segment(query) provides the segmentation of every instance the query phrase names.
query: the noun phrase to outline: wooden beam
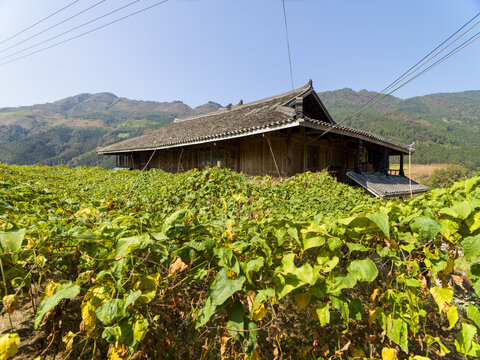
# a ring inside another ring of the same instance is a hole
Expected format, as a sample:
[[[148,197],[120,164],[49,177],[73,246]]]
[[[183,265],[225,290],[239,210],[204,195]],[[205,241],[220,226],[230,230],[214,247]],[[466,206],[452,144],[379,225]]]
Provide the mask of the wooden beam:
[[[279,179],[281,176],[281,175],[276,159],[271,145],[269,136],[266,137],[268,145],[270,149],[271,154],[276,168]]]

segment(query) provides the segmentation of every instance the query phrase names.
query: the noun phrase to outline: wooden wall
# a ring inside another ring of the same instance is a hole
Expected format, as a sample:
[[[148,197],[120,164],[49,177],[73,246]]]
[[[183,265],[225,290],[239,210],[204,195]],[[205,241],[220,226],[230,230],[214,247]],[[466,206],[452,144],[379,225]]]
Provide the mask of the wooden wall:
[[[148,168],[158,168],[172,173],[187,171],[191,169],[217,165],[217,161],[221,161],[221,166],[250,175],[267,175],[284,177],[307,171],[316,171],[327,169],[342,182],[347,171],[353,171],[355,167],[356,139],[333,134],[317,139],[316,134],[302,128],[294,128],[265,134],[180,148],[164,149],[156,151],[150,163]],[[129,162],[136,169],[141,169],[146,165],[153,151],[129,153]],[[373,165],[364,163],[362,167],[362,171],[373,171]]]

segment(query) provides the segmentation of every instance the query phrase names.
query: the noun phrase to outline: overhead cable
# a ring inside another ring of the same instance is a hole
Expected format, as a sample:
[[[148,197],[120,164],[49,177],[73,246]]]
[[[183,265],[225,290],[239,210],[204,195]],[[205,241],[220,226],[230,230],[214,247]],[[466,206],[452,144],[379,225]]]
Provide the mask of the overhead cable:
[[[2,57],[0,57],[0,60],[3,60],[29,50],[43,44],[53,40],[57,38],[72,32],[88,25],[101,19],[111,15],[133,5],[142,0],[136,0],[109,12],[103,15],[93,19],[87,22],[70,29],[52,37],[23,49]]]
[[[81,0],[75,0],[75,1],[58,10],[44,18],[33,24],[19,32],[0,42],[0,45],[18,36],[46,20],[50,18],[80,1]]]
[[[13,48],[46,32],[70,20],[86,12],[108,0],[102,0],[85,9],[71,16],[66,19],[61,21],[25,39],[10,46],[4,49],[0,50],[0,53],[2,53],[9,50]]]
[[[285,0],[283,0],[283,11],[285,27],[286,34],[286,38],[288,54],[289,63],[290,71],[291,82],[292,90],[294,90],[294,86],[293,73],[291,55],[290,46],[288,30],[287,15],[286,13]]]
[[[387,91],[400,83],[416,72],[422,67],[432,60],[480,23],[480,21],[477,22],[445,47],[427,60],[426,59],[445,44],[478,17],[480,16],[480,13],[478,13],[444,41],[415,64],[390,84],[378,94],[354,112],[346,117],[341,121],[335,124],[320,135],[314,140],[317,140],[338,126],[342,123],[363,111],[367,108],[381,100],[409,83],[456,53],[476,40],[477,40],[480,33],[474,35],[436,62],[415,76],[393,90],[387,93],[385,92]]]
[[[154,4],[127,15],[95,28],[85,32],[59,42],[38,50],[7,61],[0,64],[0,66],[16,61],[49,49],[65,43],[73,40],[96,31],[133,16],[146,11],[169,1],[170,0],[164,0]]]

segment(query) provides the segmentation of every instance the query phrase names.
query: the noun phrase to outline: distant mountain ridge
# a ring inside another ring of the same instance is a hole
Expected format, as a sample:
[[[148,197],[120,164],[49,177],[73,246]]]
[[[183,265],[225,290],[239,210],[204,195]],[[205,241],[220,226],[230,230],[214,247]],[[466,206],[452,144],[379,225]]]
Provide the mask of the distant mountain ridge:
[[[154,130],[171,122],[177,117],[184,117],[216,111],[222,106],[212,102],[193,108],[180,101],[164,102],[133,100],[117,96],[111,93],[105,92],[93,94],[83,93],[50,103],[0,109],[0,161],[5,163],[26,164],[38,163],[48,165],[61,164],[113,167],[113,158],[95,155],[95,148]],[[459,163],[477,171],[480,167],[480,91],[466,91],[457,93],[442,93],[416,97],[403,100],[390,95],[344,124],[348,125],[408,144],[415,141],[417,150],[413,159],[416,163]],[[319,93],[320,97],[336,121],[340,121],[378,94],[365,90],[356,91],[346,88],[338,90]]]

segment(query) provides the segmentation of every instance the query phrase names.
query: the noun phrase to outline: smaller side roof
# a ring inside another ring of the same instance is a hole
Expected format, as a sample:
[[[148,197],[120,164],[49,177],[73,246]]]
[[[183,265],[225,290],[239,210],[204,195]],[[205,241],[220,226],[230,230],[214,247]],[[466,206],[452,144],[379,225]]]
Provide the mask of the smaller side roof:
[[[415,181],[411,180],[411,191],[410,188],[410,179],[399,175],[388,175],[380,173],[372,173],[368,172],[358,173],[350,171],[351,172],[347,172],[347,176],[370,193],[378,197],[387,198],[406,196],[410,195],[410,193],[415,194],[419,194],[427,192],[430,188]]]

